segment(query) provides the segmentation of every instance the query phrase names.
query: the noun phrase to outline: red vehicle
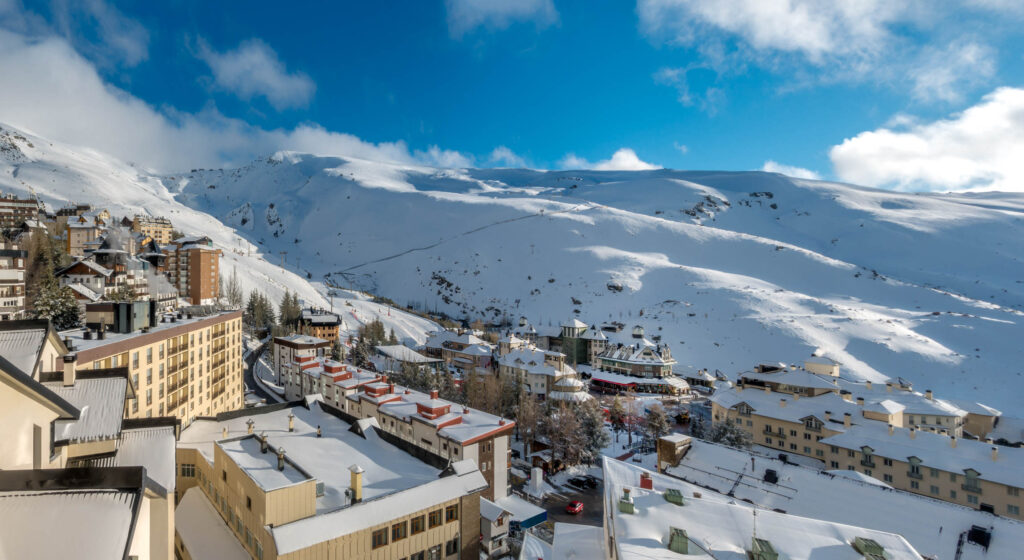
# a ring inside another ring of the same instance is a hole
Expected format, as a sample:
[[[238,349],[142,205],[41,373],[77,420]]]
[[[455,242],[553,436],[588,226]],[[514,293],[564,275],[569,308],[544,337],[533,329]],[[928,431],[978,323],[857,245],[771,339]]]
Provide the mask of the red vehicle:
[[[570,514],[578,514],[582,513],[584,506],[582,502],[578,501],[571,501],[566,507],[566,512]]]

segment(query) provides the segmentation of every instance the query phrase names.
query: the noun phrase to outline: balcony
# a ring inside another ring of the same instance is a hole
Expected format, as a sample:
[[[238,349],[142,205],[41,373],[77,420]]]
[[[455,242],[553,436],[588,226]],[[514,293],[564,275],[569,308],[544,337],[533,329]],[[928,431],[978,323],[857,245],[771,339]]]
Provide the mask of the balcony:
[[[922,474],[919,472],[907,471],[907,476],[912,479],[922,480],[923,478]]]
[[[870,468],[874,468],[876,467],[876,463],[872,460],[869,458],[865,458],[860,461],[860,464],[865,467]]]
[[[965,484],[967,483],[961,485],[962,490],[972,493],[977,494],[982,494],[982,490],[980,485],[974,484]]]
[[[762,433],[767,436],[775,437],[781,440],[787,439],[787,435],[783,432],[773,432],[769,430],[764,430]]]

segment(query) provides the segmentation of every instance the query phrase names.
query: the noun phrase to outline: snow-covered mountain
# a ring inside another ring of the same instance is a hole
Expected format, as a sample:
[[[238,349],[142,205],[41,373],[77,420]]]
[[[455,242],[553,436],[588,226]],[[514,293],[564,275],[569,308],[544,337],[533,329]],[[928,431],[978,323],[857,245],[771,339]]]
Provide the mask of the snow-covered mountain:
[[[27,196],[31,187],[52,208],[58,208],[68,202],[89,203],[108,210],[115,216],[132,216],[137,213],[169,217],[178,230],[188,234],[206,234],[222,249],[221,272],[225,278],[235,271],[246,294],[256,287],[277,303],[287,289],[296,292],[307,305],[329,308],[332,302],[327,294],[334,293],[333,307],[343,315],[347,332],[355,333],[359,325],[380,318],[403,342],[420,343],[425,341],[425,333],[439,327],[431,321],[374,303],[364,294],[338,290],[329,291],[288,269],[274,264],[281,260],[277,253],[266,254],[267,250],[207,213],[177,202],[177,195],[167,190],[165,183],[175,177],[161,177],[106,155],[84,148],[65,146],[0,123],[0,190]]]
[[[609,171],[445,170],[284,152],[231,170],[197,170],[161,178],[89,151],[47,146],[44,155],[21,149],[33,163],[4,163],[10,170],[0,173],[0,188],[34,186],[44,197],[93,201],[149,209],[212,235],[223,247],[240,249],[233,257],[254,284],[302,286],[302,297],[317,297],[304,278],[363,289],[397,301],[470,319],[526,316],[536,323],[555,325],[574,315],[591,324],[611,320],[644,325],[649,336],[661,336],[681,364],[733,372],[763,361],[798,361],[816,351],[839,360],[848,374],[876,380],[899,376],[946,396],[976,399],[1012,412],[1016,395],[1024,386],[1024,262],[1024,196],[996,193],[963,195],[904,194],[758,172]]]
[[[444,170],[388,164],[348,158],[282,153],[235,170],[202,170],[166,179],[183,203],[221,218],[270,254],[287,251],[288,264],[302,274],[387,295],[396,301],[473,319],[525,316],[546,326],[576,316],[591,324],[612,320],[645,325],[647,333],[669,343],[681,364],[733,372],[761,361],[798,361],[816,351],[839,360],[850,374],[876,380],[900,376],[947,395],[1009,407],[1024,384],[1021,339],[1024,316],[1024,196],[998,194],[954,195],[904,194],[763,173],[685,172],[668,170],[629,172],[493,170]]]

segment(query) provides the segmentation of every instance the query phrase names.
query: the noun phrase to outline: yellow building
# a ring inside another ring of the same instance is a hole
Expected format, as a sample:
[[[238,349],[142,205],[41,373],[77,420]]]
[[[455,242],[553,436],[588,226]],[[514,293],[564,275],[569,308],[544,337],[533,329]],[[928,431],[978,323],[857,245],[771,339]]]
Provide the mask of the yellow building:
[[[162,560],[173,559],[174,451],[178,426],[175,419],[123,420],[125,401],[135,399],[125,368],[76,373],[76,354],[70,353],[45,321],[19,321],[14,325],[0,323],[0,474],[0,554],[6,558],[130,558]],[[48,538],[53,527],[61,527],[60,538]]]
[[[177,453],[178,473],[177,486],[180,496],[198,489],[218,513],[222,526],[230,530],[252,558],[259,560],[330,558],[359,559],[438,558],[478,559],[480,523],[479,498],[487,483],[472,461],[455,461],[442,470],[423,462],[383,438],[374,419],[363,419],[352,424],[326,411],[315,401],[307,405],[274,405],[198,420],[182,432]],[[201,545],[180,532],[175,540],[179,556],[191,559],[192,549]]]
[[[79,329],[64,333],[77,353],[80,370],[127,367],[137,396],[126,409],[126,418],[177,417],[186,427],[198,416],[209,416],[241,408],[244,401],[241,311],[225,311],[203,316],[180,312],[174,315],[153,314],[151,321],[142,320],[125,333],[114,330]]]
[[[156,242],[160,244],[166,244],[172,242],[173,225],[169,219],[162,217],[158,217],[135,215],[132,221],[132,231],[142,233],[150,237]]]

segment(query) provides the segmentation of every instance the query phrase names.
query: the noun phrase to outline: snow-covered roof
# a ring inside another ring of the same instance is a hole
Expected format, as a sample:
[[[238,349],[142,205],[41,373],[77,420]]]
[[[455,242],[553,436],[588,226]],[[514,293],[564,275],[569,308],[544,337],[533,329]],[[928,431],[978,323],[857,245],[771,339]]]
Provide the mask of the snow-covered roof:
[[[350,475],[346,467],[358,463],[365,471],[363,478],[363,500],[368,501],[435,480],[440,472],[381,439],[371,429],[365,437],[350,431],[351,425],[322,410],[318,402],[309,407],[295,406],[264,413],[255,408],[253,414],[218,420],[197,419],[181,433],[178,446],[197,449],[212,463],[214,446],[218,445],[258,484],[267,491],[313,478],[325,484],[325,494],[317,499],[317,512],[323,512],[349,505],[345,490],[350,487]],[[246,437],[248,430],[246,422],[250,418],[255,422],[254,435],[266,433],[269,445],[275,450],[283,448],[287,459],[285,471],[278,471],[276,453],[261,453],[259,443],[252,437]],[[294,432],[288,432],[288,414],[294,414]],[[322,428],[322,437],[316,437],[317,425]],[[223,428],[228,428],[228,438],[223,438]]]
[[[513,494],[511,494],[503,498],[496,500],[496,504],[512,514],[512,520],[518,522],[523,522],[541,515],[546,514],[546,510],[523,499]]]
[[[275,343],[284,342],[307,345],[315,345],[330,344],[327,340],[309,335],[301,334],[291,334],[291,335],[273,338]]]
[[[613,524],[610,528],[620,559],[676,559],[681,556],[668,549],[671,528],[685,529],[689,542],[689,554],[696,558],[746,559],[755,525],[755,508],[738,500],[606,457],[604,461],[606,511]],[[897,534],[821,518],[802,517],[787,509],[785,513],[756,508],[756,533],[758,538],[768,540],[781,557],[790,560],[807,560],[821,558],[833,560],[863,560],[863,556],[850,545],[857,537],[875,540],[885,548],[886,557],[891,560],[920,560],[920,555],[905,538]],[[628,488],[636,511],[632,514],[620,512],[616,504],[624,489]],[[669,502],[664,495],[670,487],[682,492],[685,505],[679,506]],[[645,473],[652,478],[652,490],[639,488],[640,473]]]
[[[553,558],[552,553],[552,545],[542,540],[531,532],[526,532],[521,548],[519,560],[549,560]]]
[[[174,493],[176,480],[175,449],[176,445],[175,430],[174,426],[163,426],[159,427],[126,429],[122,431],[117,443],[117,451],[109,463],[96,466],[141,466],[146,468],[146,476],[159,484],[171,494]]]
[[[969,469],[977,470],[980,479],[996,482],[1019,488],[1024,487],[1024,448],[1008,447],[999,447],[997,459],[992,458],[992,445],[981,441],[965,439],[956,440],[947,436],[917,429],[912,438],[910,429],[894,428],[893,435],[889,435],[888,428],[878,423],[871,423],[846,432],[821,439],[821,443],[847,449],[859,450],[866,445],[874,450],[872,455],[905,461],[910,457],[920,458],[922,467],[929,467],[955,473],[962,473]],[[956,447],[951,446],[955,441]]]
[[[554,525],[554,534],[550,559],[557,560],[596,559],[605,557],[603,546],[604,540],[604,528],[586,525],[557,522]]]
[[[553,400],[568,402],[582,403],[593,399],[595,397],[584,391],[552,391],[547,394],[547,398]]]
[[[46,324],[26,325],[20,327],[9,329],[0,328],[0,355],[24,373],[31,375],[35,369],[39,354],[47,334]]]
[[[480,513],[481,517],[491,522],[493,522],[503,515],[511,516],[511,513],[492,501],[482,497],[480,499]]]
[[[671,358],[664,358],[663,354],[665,347],[657,345],[646,339],[633,340],[615,344],[609,344],[607,348],[598,355],[599,358],[621,362],[645,364],[666,365],[676,364],[675,360]]]
[[[866,474],[853,470],[839,469],[834,470],[825,471],[834,476],[847,478],[854,480],[887,488],[892,488],[890,485]]]
[[[175,530],[180,537],[193,560],[249,560],[250,557],[232,531],[226,524],[199,487],[192,487],[186,491],[175,509]]]
[[[515,422],[476,409],[472,409],[443,399],[434,399],[428,394],[402,387],[396,385],[395,394],[400,398],[379,405],[378,412],[388,415],[405,422],[414,417],[420,422],[439,427],[438,434],[465,445],[491,434],[505,430],[511,430]],[[449,412],[436,418],[428,418],[419,413],[419,405],[433,409],[449,406]],[[374,399],[365,392],[347,396],[352,400],[366,399],[378,402],[387,399],[381,398]]]
[[[685,380],[671,375],[663,377],[639,377],[594,369],[590,368],[588,371],[591,373],[592,379],[609,383],[620,385],[634,385],[638,384],[647,385],[665,385],[680,389],[687,389],[689,386]]]
[[[759,415],[797,423],[810,415],[826,423],[826,411],[831,412],[831,420],[824,425],[830,430],[844,431],[843,417],[845,412],[850,414],[852,423],[872,422],[863,418],[860,407],[834,393],[828,393],[815,397],[796,398],[792,395],[779,392],[768,392],[760,388],[748,388],[741,390],[733,386],[732,388],[719,388],[710,398],[712,402],[728,409],[743,403],[748,405]],[[784,400],[786,406],[780,406]]]
[[[67,286],[75,292],[92,302],[96,302],[102,299],[103,295],[94,291],[85,285],[80,283],[72,283]]]
[[[226,315],[240,315],[240,311],[227,310],[204,315],[195,314],[191,319],[185,316],[173,322],[169,320],[165,322],[158,322],[150,328],[148,333],[143,333],[141,330],[127,333],[119,333],[107,330],[104,339],[100,340],[93,336],[89,339],[84,339],[85,328],[78,328],[60,332],[61,336],[71,339],[80,359],[85,359],[88,355],[83,356],[87,350],[107,346],[119,342],[142,336],[150,336],[157,337],[161,331],[182,327],[186,325],[196,325],[202,323],[223,320]]]
[[[794,369],[768,373],[748,372],[740,373],[740,378],[762,382],[799,387],[819,389],[837,390],[838,388],[831,377],[827,378],[804,370]]]
[[[62,382],[44,382],[45,386],[80,410],[79,419],[56,420],[54,437],[56,441],[84,442],[116,438],[121,431],[128,381],[124,376],[110,376],[88,378],[78,377],[74,385],[64,386]]]
[[[65,489],[58,491],[14,491],[0,492],[0,556],[11,559],[126,558],[130,534],[134,521],[135,493],[111,489],[82,490]]]
[[[930,399],[924,394],[910,390],[903,390],[894,384],[890,387],[883,383],[872,383],[870,389],[865,382],[854,382],[840,378],[838,382],[840,388],[850,392],[854,400],[861,396],[865,401],[865,406],[887,400],[903,405],[903,414],[964,417],[968,413],[950,401],[934,397]]]
[[[341,318],[337,314],[321,310],[314,310],[306,308],[301,311],[301,320],[310,324],[317,325],[336,325],[341,323]]]
[[[577,328],[586,328],[589,326],[583,322],[576,318],[571,318],[564,322],[560,326],[564,327]]]
[[[581,336],[582,339],[591,340],[607,340],[607,336],[599,329],[593,326],[592,326],[585,330]]]
[[[574,370],[564,363],[564,354],[530,347],[512,350],[498,359],[499,364],[514,369],[522,370],[533,375],[546,375],[556,377],[575,374]],[[558,367],[551,365],[544,360],[545,358],[558,357],[563,358],[562,367]]]
[[[1002,415],[998,419],[995,428],[986,436],[997,441],[1001,439],[1008,441],[1012,444],[1020,442],[1024,442],[1024,418],[1011,417]]]
[[[687,492],[702,492],[706,500],[714,497],[747,501],[767,509],[781,509],[791,514],[898,533],[902,535],[922,554],[940,558],[954,558],[960,534],[975,525],[993,527],[993,540],[987,558],[1012,558],[1018,555],[1016,542],[1024,542],[1024,523],[1003,517],[997,517],[978,510],[923,496],[890,489],[806,467],[699,440],[694,439],[679,465],[667,469],[666,473],[681,480],[654,474],[656,488],[665,481]],[[773,469],[778,475],[778,484],[763,481],[766,469]],[[622,468],[629,469],[633,466],[623,463]]]
[[[484,340],[470,333],[458,333],[446,330],[441,330],[427,333],[427,339],[425,345],[427,348],[438,349],[442,348],[445,342],[452,342],[465,345],[488,345]]]

